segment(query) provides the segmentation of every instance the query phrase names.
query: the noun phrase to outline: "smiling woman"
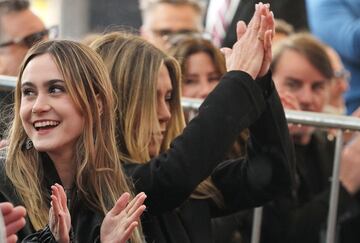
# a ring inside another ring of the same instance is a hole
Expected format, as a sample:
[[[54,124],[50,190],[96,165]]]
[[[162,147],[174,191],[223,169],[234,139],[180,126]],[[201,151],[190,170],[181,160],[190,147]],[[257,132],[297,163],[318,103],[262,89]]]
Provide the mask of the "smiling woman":
[[[144,194],[139,194],[130,205],[125,216],[120,216],[131,195],[127,194],[119,199],[122,193],[131,192],[119,163],[119,157],[115,141],[114,104],[111,85],[104,65],[99,56],[88,47],[69,41],[51,41],[41,43],[30,49],[21,67],[15,91],[15,113],[10,133],[5,164],[1,163],[0,200],[24,205],[29,216],[24,229],[19,234],[20,240],[37,230],[41,231],[27,237],[25,241],[36,242],[48,239],[59,242],[67,242],[71,239],[81,242],[93,242],[100,239],[106,241],[111,237],[130,238],[134,242],[141,242],[141,232],[135,228],[139,216],[145,208],[142,204],[146,197]],[[113,217],[119,216],[119,220],[112,223]],[[100,227],[102,232],[108,232],[102,236],[99,231]],[[124,230],[113,230],[120,226]]]
[[[73,173],[67,175],[68,178],[62,178],[62,183],[65,188],[71,188],[73,181],[76,164],[71,159],[75,154],[74,147],[84,128],[84,118],[79,109],[74,103],[73,100],[66,90],[66,83],[51,55],[46,53],[30,61],[27,65],[22,74],[21,89],[22,94],[21,96],[20,117],[26,133],[37,151],[42,152],[47,152],[54,164],[60,166],[61,161],[71,161],[74,163],[68,164],[69,168],[65,170]],[[48,70],[46,73],[42,70]]]

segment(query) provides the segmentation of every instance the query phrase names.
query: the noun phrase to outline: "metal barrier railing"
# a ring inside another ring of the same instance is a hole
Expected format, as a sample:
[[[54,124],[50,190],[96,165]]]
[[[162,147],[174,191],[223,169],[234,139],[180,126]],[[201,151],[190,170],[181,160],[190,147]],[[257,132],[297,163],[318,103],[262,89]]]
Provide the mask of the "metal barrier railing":
[[[327,224],[326,243],[335,243],[335,230],[337,218],[337,213],[339,189],[339,173],[341,154],[343,143],[343,134],[344,130],[349,131],[349,130],[360,131],[360,120],[359,118],[321,113],[288,110],[285,111],[287,122],[289,123],[305,125],[309,125],[317,127],[340,129],[337,131],[334,160],[331,186],[330,201]],[[254,213],[251,243],[256,243],[260,242],[261,225],[262,217],[262,206],[254,209]],[[194,109],[198,109],[201,104],[202,100],[196,99],[183,98],[182,103],[183,107]]]
[[[339,176],[340,160],[343,143],[343,134],[344,130],[360,131],[360,119],[352,117],[327,114],[323,113],[308,112],[300,111],[286,110],[285,112],[286,118],[288,123],[298,124],[316,126],[314,127],[334,128],[339,129],[337,133],[337,139],[336,143],[332,179],[329,210],[328,217],[326,239],[326,243],[334,243],[335,239],[335,231],[337,216],[337,212],[339,188]],[[257,243],[260,241],[260,237],[262,216],[262,208],[259,207],[254,210],[254,215],[252,237],[251,243]],[[4,76],[0,76],[0,89],[10,90],[14,88],[16,79],[15,77]],[[197,110],[202,103],[201,99],[182,98],[182,106],[186,108]]]
[[[6,90],[4,91],[11,90],[14,88],[15,88],[16,81],[16,77],[6,76],[0,75],[0,90]]]

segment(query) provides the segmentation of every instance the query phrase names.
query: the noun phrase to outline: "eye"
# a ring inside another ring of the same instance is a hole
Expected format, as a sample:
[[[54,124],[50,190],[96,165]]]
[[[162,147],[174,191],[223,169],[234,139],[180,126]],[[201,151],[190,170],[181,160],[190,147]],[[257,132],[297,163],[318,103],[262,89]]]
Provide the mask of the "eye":
[[[212,75],[208,76],[208,81],[211,82],[219,82],[220,78],[220,76],[218,75]]]
[[[173,96],[171,92],[169,93],[165,96],[165,101],[167,102],[171,102],[173,98]]]
[[[184,85],[194,85],[198,83],[198,80],[193,78],[185,78],[185,80],[183,82]]]
[[[65,88],[63,86],[57,85],[53,85],[49,87],[49,93],[54,94],[58,93],[62,93],[65,92]]]
[[[313,85],[312,89],[316,92],[320,92],[320,91],[324,90],[325,87],[325,83],[323,82],[319,83],[317,83]]]
[[[36,94],[34,89],[30,88],[23,88],[22,91],[22,95],[25,96],[35,96]]]
[[[293,91],[297,90],[301,88],[301,83],[295,80],[287,80],[286,85],[289,89]]]

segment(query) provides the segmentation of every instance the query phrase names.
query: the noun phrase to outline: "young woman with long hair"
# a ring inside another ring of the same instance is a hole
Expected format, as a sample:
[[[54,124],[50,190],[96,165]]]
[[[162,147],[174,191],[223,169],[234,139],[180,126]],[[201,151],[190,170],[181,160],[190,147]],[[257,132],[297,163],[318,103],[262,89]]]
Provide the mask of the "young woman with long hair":
[[[5,160],[1,165],[0,194],[0,201],[9,201],[16,205],[23,204],[27,211],[26,227],[18,234],[20,240],[32,233],[40,231],[27,239],[31,242],[42,241],[50,237],[59,242],[67,242],[72,238],[77,242],[109,241],[112,234],[100,234],[100,232],[112,232],[111,227],[116,228],[121,222],[113,219],[124,209],[124,201],[129,201],[129,195],[118,199],[125,192],[131,191],[122,170],[115,138],[114,108],[115,102],[111,85],[106,68],[100,57],[91,49],[75,42],[62,40],[43,42],[30,49],[21,67],[15,90],[14,118],[9,135],[9,144],[6,149]],[[130,206],[136,205],[137,208],[127,208],[129,215],[129,227],[133,229],[139,216],[144,209],[141,205],[146,196],[141,193]],[[141,230],[135,229],[130,237],[132,242],[142,242]],[[101,226],[106,214],[106,230]],[[49,218],[49,208],[53,215]],[[131,217],[134,213],[136,217]]]
[[[184,129],[184,120],[180,102],[180,69],[176,61],[152,45],[138,37],[116,33],[110,33],[90,44],[102,57],[108,69],[113,86],[118,97],[117,113],[117,140],[122,154],[121,159],[128,175],[132,178],[136,191],[144,191],[147,195],[146,204],[148,209],[142,219],[143,227],[147,242],[212,242],[210,218],[238,211],[243,208],[259,205],[281,193],[290,193],[292,182],[291,172],[293,159],[283,110],[268,71],[271,59],[271,35],[273,24],[273,16],[265,5],[259,4],[256,8],[255,14],[247,29],[240,23],[237,30],[239,39],[232,50],[225,50],[228,71],[214,90],[205,100],[199,110],[199,114]],[[248,157],[231,161],[221,162],[238,134],[249,126],[252,136],[252,147]],[[258,76],[263,78],[254,81]]]

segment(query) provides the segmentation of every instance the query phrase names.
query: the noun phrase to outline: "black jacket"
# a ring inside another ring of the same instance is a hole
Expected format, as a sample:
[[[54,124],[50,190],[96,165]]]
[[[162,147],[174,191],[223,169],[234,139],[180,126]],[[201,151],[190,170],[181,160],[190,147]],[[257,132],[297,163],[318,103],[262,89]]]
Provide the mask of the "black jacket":
[[[77,195],[76,189],[74,190],[71,197],[69,210],[71,215],[72,228],[71,233],[72,242],[99,242],[100,228],[104,215],[101,213],[88,207]],[[40,242],[54,243],[56,242],[52,235],[48,226],[36,233],[28,217],[26,217],[26,225],[18,234],[19,241],[22,241],[27,243]],[[43,182],[44,190],[48,191],[47,203],[50,205],[51,186],[57,183],[61,184],[61,181],[58,175],[55,167],[52,161],[45,153],[41,153],[41,157],[44,174]],[[8,201],[16,205],[24,205],[16,193],[13,186],[6,176],[4,170],[3,163],[1,163],[0,177],[0,202]]]
[[[277,93],[269,75],[260,80],[253,81],[247,74],[240,72],[230,72],[225,75],[217,87],[204,102],[200,108],[198,116],[191,121],[184,131],[182,135],[175,139],[171,146],[170,150],[145,164],[125,164],[126,171],[133,181],[137,192],[144,191],[148,196],[145,202],[147,209],[142,220],[143,227],[147,242],[166,243],[178,242],[185,243],[190,242],[195,243],[212,242],[211,231],[211,218],[232,213],[242,209],[260,205],[280,194],[292,195],[292,191],[294,166],[293,151],[289,138],[285,116]],[[237,135],[245,128],[250,128],[251,140],[247,158],[223,162],[220,162]],[[199,183],[209,176],[225,198],[225,208],[218,208],[211,199],[195,199],[189,197]]]

